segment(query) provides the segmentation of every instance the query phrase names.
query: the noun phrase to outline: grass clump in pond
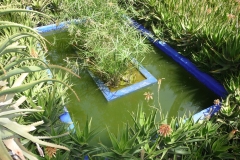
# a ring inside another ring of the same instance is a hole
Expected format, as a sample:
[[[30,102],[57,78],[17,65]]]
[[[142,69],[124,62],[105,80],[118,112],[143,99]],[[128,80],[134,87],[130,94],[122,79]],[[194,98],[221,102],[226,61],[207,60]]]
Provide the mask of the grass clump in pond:
[[[131,59],[134,58],[140,61],[144,56],[148,49],[148,44],[145,44],[145,38],[137,31],[134,28],[130,27],[130,23],[124,18],[125,12],[123,9],[119,8],[116,1],[111,2],[94,0],[95,1],[91,1],[91,6],[87,2],[83,2],[81,6],[82,18],[84,22],[80,24],[71,26],[68,31],[73,37],[71,42],[75,47],[78,51],[78,55],[82,58],[82,65],[85,69],[85,66],[109,86],[115,87],[120,85],[120,79],[123,79],[126,73],[131,67],[129,67],[131,63]]]

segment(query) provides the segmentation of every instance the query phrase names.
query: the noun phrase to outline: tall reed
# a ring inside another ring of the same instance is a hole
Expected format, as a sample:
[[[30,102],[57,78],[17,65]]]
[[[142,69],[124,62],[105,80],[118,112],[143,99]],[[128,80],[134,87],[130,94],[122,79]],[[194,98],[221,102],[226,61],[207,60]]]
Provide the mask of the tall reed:
[[[106,83],[111,86],[115,86],[119,85],[119,81],[122,76],[132,67],[131,63],[131,59],[134,58],[141,60],[140,57],[143,58],[145,53],[147,52],[148,46],[145,42],[145,38],[140,35],[136,30],[129,26],[128,21],[124,20],[125,11],[118,6],[117,1],[107,2],[109,1],[102,1],[100,2],[96,0],[92,1],[88,0],[81,3],[80,2],[78,11],[81,12],[79,19],[82,19],[83,23],[70,27],[69,31],[70,35],[74,36],[72,43],[79,50],[77,52],[82,59],[82,65],[87,68],[93,72]]]

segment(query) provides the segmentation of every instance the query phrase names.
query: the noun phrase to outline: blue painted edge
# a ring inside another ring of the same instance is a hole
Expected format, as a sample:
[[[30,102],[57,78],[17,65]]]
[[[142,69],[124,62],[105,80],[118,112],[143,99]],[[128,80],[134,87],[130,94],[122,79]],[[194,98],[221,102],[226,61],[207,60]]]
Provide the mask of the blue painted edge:
[[[215,93],[217,95],[223,98],[225,98],[227,95],[228,94],[226,90],[222,84],[221,84],[209,75],[199,70],[192,62],[172,48],[166,43],[155,38],[155,36],[148,30],[145,27],[133,20],[130,21],[132,21],[132,25],[144,35],[147,36],[150,41],[159,49],[169,56],[175,61],[183,67],[194,76],[202,83]]]
[[[59,117],[59,119],[63,122],[67,124],[69,124],[69,128],[70,130],[74,129],[74,125],[70,115],[68,111],[66,106],[65,105],[63,109],[64,113],[62,113]]]
[[[155,39],[153,34],[141,25],[135,21],[131,19],[129,20],[131,21],[133,26],[143,34],[148,37],[149,40],[159,49],[171,57],[178,63],[181,65],[192,74],[201,82],[205,85],[215,93],[221,97],[226,97],[227,93],[227,92],[223,86],[218,82],[214,79],[205,73],[202,72],[197,69],[196,66],[191,63],[188,59],[181,55],[164,42],[163,42],[159,40]],[[67,24],[74,23],[81,23],[85,20],[71,20],[73,21],[68,21],[59,23],[59,25],[53,24],[45,26],[35,28],[40,34],[53,31],[67,28]],[[215,106],[211,106],[193,115],[193,118],[195,122],[202,119],[206,116],[206,113],[210,114],[209,110],[210,111]],[[72,126],[72,120],[68,111],[66,109],[62,115],[60,115],[60,120],[66,123],[67,123],[71,124],[70,126],[72,127],[69,128],[74,128],[74,126]],[[214,109],[214,113],[212,112],[211,111],[211,116],[220,110],[221,106],[219,105]]]
[[[111,92],[109,88],[105,85],[103,81],[102,81],[97,77],[90,71],[88,69],[88,72],[99,88],[103,94],[107,101],[111,101],[116,99],[133,92],[137,90],[145,87],[155,83],[157,82],[157,79],[141,65],[136,59],[132,59],[131,62],[137,67],[140,72],[146,79],[137,83],[131,85],[123,88],[116,91]]]
[[[52,24],[44,26],[34,28],[37,32],[41,34],[54,31],[64,30],[68,28],[68,24],[78,24],[83,23],[87,20],[83,19],[72,19],[74,20],[66,21],[62,22],[58,24]]]
[[[39,34],[41,34],[54,31],[58,30],[62,30],[67,28],[67,24],[71,23],[72,22],[79,22],[76,20],[72,21],[68,21],[60,23],[59,25],[53,24],[45,26],[38,27],[34,28]],[[74,124],[68,111],[66,106],[63,107],[63,112],[59,117],[60,121],[64,123],[69,124],[69,128],[67,129],[72,130],[74,129]],[[50,70],[48,69],[47,68],[47,73],[50,79],[51,77],[52,79],[52,74]],[[43,61],[46,62],[45,56],[44,58],[43,56]],[[38,45],[39,49],[41,48]]]
[[[138,31],[149,39],[149,41],[153,43],[156,47],[169,56],[175,61],[183,67],[196,78],[207,87],[220,97],[225,98],[228,94],[226,90],[223,85],[209,75],[199,70],[192,62],[172,48],[166,43],[155,38],[154,34],[152,33],[148,30],[142,25],[138,23],[134,20],[127,17],[126,17],[131,23],[133,27],[135,27]],[[217,105],[213,105],[193,115],[194,122],[197,122],[198,120],[202,120],[207,117],[205,116],[210,116],[210,117],[220,110],[221,108],[221,104]]]
[[[218,105],[213,105],[193,115],[193,118],[194,122],[201,121],[205,119],[208,119],[215,115],[221,108],[221,104],[216,104]]]

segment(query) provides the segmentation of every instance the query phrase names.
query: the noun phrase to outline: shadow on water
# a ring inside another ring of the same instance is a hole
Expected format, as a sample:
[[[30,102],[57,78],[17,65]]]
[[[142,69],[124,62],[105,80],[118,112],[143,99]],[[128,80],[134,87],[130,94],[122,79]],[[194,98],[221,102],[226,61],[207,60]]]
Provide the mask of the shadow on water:
[[[158,85],[157,83],[139,90],[135,92],[119,98],[110,102],[107,101],[95,83],[85,70],[80,72],[81,79],[79,79],[72,77],[71,82],[75,84],[73,88],[81,99],[79,103],[73,95],[69,96],[71,100],[67,107],[73,119],[79,122],[80,127],[84,126],[87,117],[93,117],[92,126],[93,128],[97,127],[104,128],[109,127],[111,132],[116,133],[123,125],[123,123],[129,122],[132,124],[130,113],[137,111],[138,106],[142,106],[145,113],[148,114],[152,111],[152,106],[158,107]],[[162,81],[159,96],[163,114],[168,114],[169,118],[172,117],[181,116],[186,113],[190,112],[195,113],[212,105],[214,99],[219,98],[211,91],[197,80],[195,78],[169,57],[154,47],[149,53],[146,53],[146,57],[141,64],[154,76],[158,79],[161,78],[166,78]],[[68,57],[75,57],[74,51],[68,44],[69,39],[67,38],[66,33],[61,33],[55,34],[45,37],[55,45],[48,47],[49,53],[48,59],[51,63],[65,66],[67,64],[62,60]],[[97,141],[100,136],[102,142],[108,143],[106,140],[106,130],[105,130],[93,141]],[[149,92],[153,93],[153,100],[146,101],[144,95],[145,92]]]
[[[174,117],[178,115],[182,116],[184,113],[188,113],[188,111],[195,113],[212,105],[214,99],[220,98],[216,95],[204,85],[198,81],[195,77],[186,71],[183,67],[178,64],[165,54],[160,51],[154,47],[151,58],[143,62],[143,64],[148,70],[150,72],[157,78],[166,78],[161,82],[160,99],[161,105],[164,113],[168,112],[169,118]],[[170,108],[165,108],[164,106],[168,106]]]

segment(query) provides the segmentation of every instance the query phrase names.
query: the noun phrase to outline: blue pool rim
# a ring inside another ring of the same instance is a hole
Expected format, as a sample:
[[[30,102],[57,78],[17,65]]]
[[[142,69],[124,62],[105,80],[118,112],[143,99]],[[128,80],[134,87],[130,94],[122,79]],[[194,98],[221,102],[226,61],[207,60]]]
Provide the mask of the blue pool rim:
[[[88,71],[90,75],[93,79],[103,94],[107,101],[111,101],[126,95],[140,89],[155,83],[157,82],[157,79],[141,65],[137,60],[133,59],[132,58],[132,63],[136,66],[137,66],[139,71],[146,79],[134,84],[128,86],[123,88],[116,91],[110,91],[109,87],[106,86],[103,81],[102,81],[93,74],[92,72]]]
[[[34,28],[39,34],[40,34],[56,31],[63,30],[67,29],[69,24],[77,24],[82,23],[85,21],[83,20],[75,19],[73,20],[62,22],[58,24],[49,24],[51,25],[42,26]]]
[[[201,71],[189,60],[185,57],[180,54],[166,43],[162,41],[156,39],[152,33],[143,26],[135,21],[131,19],[129,20],[133,23],[132,24],[137,30],[143,34],[148,37],[149,41],[153,43],[157,48],[172,58],[172,59],[183,67],[191,74],[195,77],[202,83],[206,86],[221,98],[225,98],[227,96],[227,92],[223,86],[222,84],[221,84],[209,75]],[[73,21],[68,21],[59,23],[58,25],[54,24],[49,25],[35,28],[40,34],[59,30],[66,29],[67,29],[69,23],[76,23],[83,22],[80,20],[71,20]],[[212,116],[221,109],[221,105],[213,105],[193,115],[193,119],[195,123],[199,120],[203,120],[207,115],[211,117]],[[73,123],[69,113],[66,108],[63,114],[60,115],[60,120],[63,122],[71,124]]]
[[[188,59],[169,46],[168,44],[155,38],[155,36],[148,30],[142,25],[133,20],[131,20],[134,27],[138,30],[144,35],[147,36],[150,41],[160,50],[172,58],[172,59],[183,67],[190,73],[195,77],[203,84],[211,90],[217,95],[220,97],[225,98],[227,95],[228,94],[226,90],[223,85],[206,73],[201,71]]]
[[[188,59],[169,46],[168,44],[155,38],[154,34],[149,31],[145,27],[134,20],[127,17],[126,17],[131,23],[133,27],[134,27],[142,34],[146,36],[149,40],[155,46],[164,53],[170,57],[176,62],[179,64],[191,74],[199,81],[212,91],[221,98],[225,98],[229,94],[228,93],[222,84],[221,84],[216,80],[212,77],[206,73],[201,71]],[[217,113],[221,108],[221,104],[215,104],[193,115],[193,118],[194,122],[200,121],[205,119],[205,117],[210,117]]]

